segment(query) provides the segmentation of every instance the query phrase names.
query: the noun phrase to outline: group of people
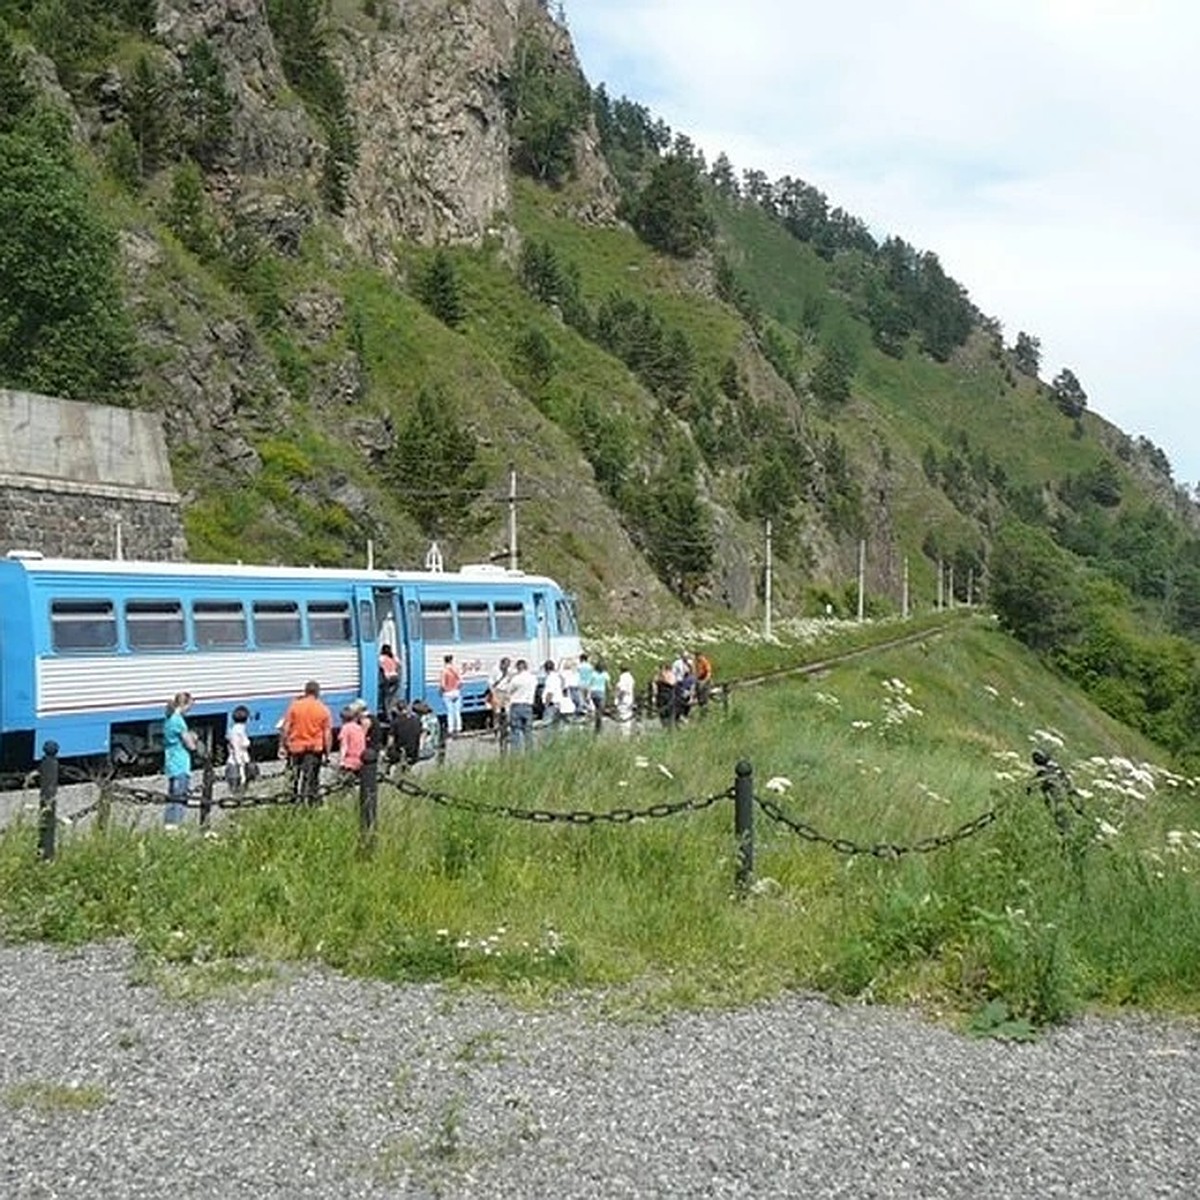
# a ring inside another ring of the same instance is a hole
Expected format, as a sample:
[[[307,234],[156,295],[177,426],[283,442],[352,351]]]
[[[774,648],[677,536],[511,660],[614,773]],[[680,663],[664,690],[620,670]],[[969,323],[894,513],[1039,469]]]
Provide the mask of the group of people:
[[[358,777],[369,752],[395,766],[406,767],[435,756],[442,744],[442,728],[430,705],[418,699],[409,705],[392,693],[380,718],[372,714],[365,699],[357,698],[341,710],[341,722],[337,732],[337,764],[344,777]],[[297,803],[315,803],[320,764],[332,754],[334,739],[330,710],[320,699],[320,683],[310,679],[303,695],[291,703],[280,725],[280,750],[293,766]]]
[[[614,682],[603,660],[592,661],[586,652],[576,658],[548,659],[542,664],[540,679],[525,659],[502,658],[489,676],[486,697],[490,726],[497,731],[502,747],[522,750],[532,748],[535,721],[539,719],[546,736],[551,737],[564,725],[589,721],[598,733],[607,714],[626,728],[630,728],[636,710],[636,684],[629,666],[623,666]]]
[[[358,698],[343,708],[335,739],[333,719],[317,680],[308,680],[302,694],[292,701],[279,724],[280,752],[292,766],[295,802],[305,805],[319,804],[320,769],[337,748],[337,765],[346,776],[358,776],[369,750],[401,768],[432,757],[444,747],[444,736],[455,737],[462,731],[462,675],[451,654],[445,654],[438,685],[445,709],[444,727],[428,704],[420,700],[407,704],[399,698],[399,666],[389,646],[380,647],[381,719],[372,714],[366,701]],[[625,731],[631,730],[637,706],[635,679],[628,665],[621,668],[614,683],[603,660],[583,653],[577,657],[543,662],[540,678],[526,659],[501,658],[489,676],[486,698],[490,726],[497,731],[503,749],[528,750],[533,748],[535,718],[549,737],[565,724],[590,721],[598,733],[607,714]],[[170,829],[183,824],[194,756],[202,748],[185,718],[194,701],[190,693],[180,692],[168,703],[162,732],[168,797],[164,819]],[[653,683],[653,703],[664,726],[686,719],[693,708],[705,709],[711,695],[713,668],[703,652],[690,656],[681,651],[673,663],[661,662]],[[241,704],[233,710],[227,736],[226,779],[232,791],[241,791],[257,775],[247,728],[250,712]]]
[[[681,650],[673,662],[660,662],[654,681],[654,705],[663,726],[672,726],[687,719],[695,709],[703,715],[711,698],[713,682],[713,667],[711,661],[701,650],[691,656]]]

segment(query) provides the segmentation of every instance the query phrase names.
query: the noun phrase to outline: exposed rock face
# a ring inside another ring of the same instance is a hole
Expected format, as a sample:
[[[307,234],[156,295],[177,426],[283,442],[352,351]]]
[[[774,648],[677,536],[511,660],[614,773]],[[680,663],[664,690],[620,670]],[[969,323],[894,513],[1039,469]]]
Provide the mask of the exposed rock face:
[[[421,243],[478,242],[509,202],[508,133],[501,86],[516,43],[519,5],[513,0],[475,0],[470,4],[449,4],[444,0],[411,0],[391,7],[390,29],[372,34],[347,34],[342,44],[342,66],[347,78],[351,109],[358,115],[359,165],[351,185],[344,231],[352,246],[378,261],[386,260],[386,248],[395,238]]]
[[[522,26],[534,24],[568,67],[579,70],[568,34],[553,23],[538,0],[471,0],[470,4],[435,0],[391,1],[383,28],[374,33],[345,32],[339,46],[361,151],[344,225],[348,242],[375,261],[387,264],[390,244],[397,239],[425,244],[453,242],[476,244],[495,229],[510,204],[509,131],[503,91]],[[595,224],[615,220],[617,189],[592,135],[584,134],[577,142],[578,216]]]
[[[287,83],[266,16],[265,0],[160,0],[154,37],[180,61],[198,38],[209,39],[225,71],[225,83],[234,99],[233,128],[233,158],[241,175],[284,176],[292,183],[313,183],[324,151],[299,100],[287,95]]]

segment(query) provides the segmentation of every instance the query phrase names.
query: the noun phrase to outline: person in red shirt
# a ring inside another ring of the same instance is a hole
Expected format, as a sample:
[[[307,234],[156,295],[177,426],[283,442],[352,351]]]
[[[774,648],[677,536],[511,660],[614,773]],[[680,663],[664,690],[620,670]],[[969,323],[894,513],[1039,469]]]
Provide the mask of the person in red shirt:
[[[381,645],[379,657],[380,685],[380,696],[379,711],[385,714],[390,712],[393,702],[397,699],[400,685],[400,665],[390,644]]]
[[[320,699],[320,683],[315,680],[309,680],[302,695],[291,703],[284,716],[281,728],[281,741],[293,769],[294,798],[297,803],[313,806],[319,803],[318,790],[320,767],[332,748],[332,719],[329,709]]]
[[[360,773],[363,761],[363,755],[367,747],[367,733],[369,725],[369,719],[366,714],[366,702],[359,698],[342,711],[342,723],[338,733],[339,755],[339,764],[342,770],[356,776]]]

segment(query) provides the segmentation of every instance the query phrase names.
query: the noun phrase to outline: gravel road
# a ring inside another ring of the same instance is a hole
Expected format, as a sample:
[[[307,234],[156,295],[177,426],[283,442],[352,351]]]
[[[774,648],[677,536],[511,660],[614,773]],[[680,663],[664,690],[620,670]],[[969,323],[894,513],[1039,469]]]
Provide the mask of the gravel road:
[[[837,1006],[803,995],[728,1013],[680,1014],[652,1022],[612,1022],[590,996],[531,1011],[481,993],[358,981],[315,969],[273,968],[258,982],[198,990],[194,973],[143,984],[129,946],[115,943],[64,953],[40,945],[0,947],[0,1195],[9,1200],[50,1197],[681,1197],[1143,1198],[1200,1196],[1200,1026],[1143,1019],[1083,1020],[1027,1046],[966,1038],[901,1011]]]

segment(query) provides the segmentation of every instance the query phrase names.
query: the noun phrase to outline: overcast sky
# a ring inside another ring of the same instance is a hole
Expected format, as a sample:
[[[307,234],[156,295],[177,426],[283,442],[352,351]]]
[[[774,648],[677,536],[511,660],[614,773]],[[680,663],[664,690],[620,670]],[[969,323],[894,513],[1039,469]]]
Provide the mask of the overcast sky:
[[[869,225],[877,236],[897,234],[921,250],[933,250],[982,311],[1001,320],[1009,345],[1021,329],[1041,338],[1043,380],[1068,365],[1080,379],[1092,408],[1131,434],[1145,434],[1168,454],[1177,482],[1200,481],[1200,440],[1194,416],[1200,353],[1200,3],[1191,0],[831,0],[565,0],[565,15],[589,81],[644,104],[712,158],[723,149],[738,169],[802,178]]]

